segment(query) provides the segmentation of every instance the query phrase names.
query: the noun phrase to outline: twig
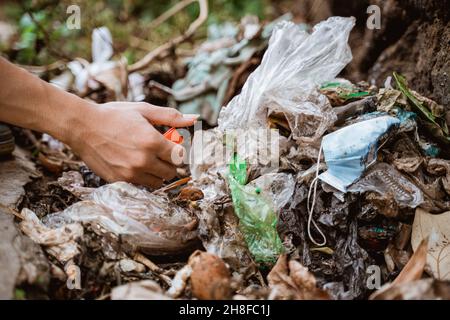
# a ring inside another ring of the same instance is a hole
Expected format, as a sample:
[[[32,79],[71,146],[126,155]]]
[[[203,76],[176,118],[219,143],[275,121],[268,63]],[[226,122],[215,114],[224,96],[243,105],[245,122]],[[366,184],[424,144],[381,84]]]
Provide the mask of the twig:
[[[190,176],[178,180],[170,184],[155,191],[156,192],[166,192],[170,190],[174,189],[189,182],[191,179],[191,177]]]
[[[190,38],[195,32],[206,20],[208,16],[208,5],[207,0],[184,0],[179,3],[170,9],[155,20],[150,26],[157,25],[161,23],[190,4],[194,2],[199,2],[200,11],[199,15],[195,21],[191,23],[191,24],[184,34],[181,35],[174,38],[150,52],[140,60],[133,64],[128,67],[128,72],[130,73],[138,71],[143,69],[147,67],[152,61],[163,53],[169,50]]]
[[[171,281],[170,277],[167,276],[161,273],[164,273],[164,270],[147,258],[140,253],[136,253],[133,258],[134,260],[143,264],[149,268],[157,277],[164,281],[167,285],[171,286],[172,281]]]
[[[11,214],[22,220],[24,219],[22,215],[16,210],[4,205],[0,203],[0,208],[1,208],[7,211]]]
[[[36,74],[40,74],[58,69],[65,65],[65,62],[62,60],[58,60],[50,64],[42,66],[27,65],[15,64],[18,66],[32,73]]]

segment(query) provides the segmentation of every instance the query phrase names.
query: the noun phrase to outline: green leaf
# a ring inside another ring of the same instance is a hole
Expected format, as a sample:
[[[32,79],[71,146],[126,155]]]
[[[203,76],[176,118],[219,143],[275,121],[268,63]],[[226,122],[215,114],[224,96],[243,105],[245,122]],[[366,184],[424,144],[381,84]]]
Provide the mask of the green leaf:
[[[394,71],[393,75],[399,90],[404,94],[417,110],[421,113],[430,121],[436,125],[439,126],[437,122],[436,121],[436,117],[412,94],[408,88],[408,85],[406,79],[401,75],[395,72]]]

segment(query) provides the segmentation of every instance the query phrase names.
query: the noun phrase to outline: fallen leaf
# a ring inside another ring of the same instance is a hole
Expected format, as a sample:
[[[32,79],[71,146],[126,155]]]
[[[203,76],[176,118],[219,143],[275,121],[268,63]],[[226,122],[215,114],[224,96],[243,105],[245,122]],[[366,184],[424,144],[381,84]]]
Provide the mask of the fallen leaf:
[[[428,268],[433,277],[440,280],[450,280],[450,211],[439,214],[431,214],[419,208],[416,211],[413,226],[411,242],[414,251],[418,251],[419,244],[425,237],[430,237],[430,244],[426,261],[427,265],[426,271],[428,272]]]
[[[215,300],[230,299],[232,294],[231,281],[231,276],[229,271],[222,259],[217,256],[210,253],[200,251],[196,251],[191,256],[188,263],[192,266],[191,280],[192,292],[195,297],[201,300]]]
[[[400,273],[392,283],[394,285],[401,284],[420,279],[422,276],[423,272],[427,259],[428,238],[424,238],[415,252]]]
[[[449,282],[439,281],[431,278],[427,278],[409,282],[394,286],[391,286],[381,292],[381,289],[371,296],[369,300],[434,300],[432,299],[441,300],[450,300],[450,286]]]
[[[284,300],[288,299],[305,300],[326,300],[330,299],[328,292],[317,287],[315,276],[305,267],[299,262],[295,260],[288,261],[287,255],[281,255],[269,274],[267,278],[271,292],[268,299],[277,299]]]
[[[159,284],[154,281],[150,280],[142,280],[144,281],[133,282],[113,288],[111,292],[111,300],[170,300],[170,298],[163,294],[163,292]]]

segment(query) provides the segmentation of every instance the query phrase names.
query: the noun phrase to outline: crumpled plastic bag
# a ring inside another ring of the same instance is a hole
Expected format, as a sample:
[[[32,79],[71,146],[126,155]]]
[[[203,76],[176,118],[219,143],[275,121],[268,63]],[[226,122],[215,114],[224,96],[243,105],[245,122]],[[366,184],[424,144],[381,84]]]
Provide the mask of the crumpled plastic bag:
[[[386,163],[377,163],[368,170],[362,178],[348,188],[348,191],[354,193],[359,193],[372,192],[377,193],[379,197],[371,197],[379,209],[380,212],[387,216],[396,216],[398,213],[398,208],[416,208],[425,200],[422,191],[414,184],[406,178],[392,166]]]
[[[269,46],[262,60],[261,64],[248,78],[240,94],[232,99],[226,108],[222,109],[218,122],[220,130],[254,127],[265,127],[267,119],[268,112],[280,112],[284,113],[296,138],[317,139],[325,132],[326,128],[334,122],[335,117],[327,98],[318,92],[318,86],[322,83],[334,79],[352,58],[351,51],[347,43],[349,34],[355,23],[355,18],[332,17],[327,20],[316,25],[310,35],[300,27],[290,22],[282,22],[275,27],[269,42]],[[301,132],[305,119],[316,122],[314,131]],[[317,118],[323,125],[317,126]]]
[[[98,188],[89,195],[88,199],[74,204],[62,212],[49,215],[44,218],[46,225],[53,227],[69,222],[79,222],[98,226],[110,233],[118,236],[133,249],[138,249],[149,255],[172,254],[183,252],[195,244],[197,236],[197,220],[185,209],[170,202],[166,195],[154,194],[124,182],[116,182]]]
[[[295,190],[295,181],[293,175],[286,173],[283,172],[279,173],[270,173],[263,175],[247,184],[254,187],[264,196],[271,199],[273,206],[275,211],[278,212],[290,202]]]
[[[376,160],[377,150],[380,139],[388,132],[391,127],[400,124],[400,120],[394,117],[388,116],[382,116],[353,124],[342,128],[323,137],[322,144],[324,155],[328,170],[320,175],[319,178],[336,189],[342,192],[346,192],[346,188],[357,179],[358,179],[367,167],[369,165]]]

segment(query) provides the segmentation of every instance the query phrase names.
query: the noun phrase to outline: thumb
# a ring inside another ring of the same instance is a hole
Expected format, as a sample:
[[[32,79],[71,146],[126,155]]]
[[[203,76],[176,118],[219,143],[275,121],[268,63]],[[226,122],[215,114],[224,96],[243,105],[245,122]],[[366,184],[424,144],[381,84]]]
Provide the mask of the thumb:
[[[153,124],[158,125],[164,125],[174,127],[183,127],[192,126],[196,121],[199,115],[195,114],[182,114],[177,110],[172,108],[166,107],[161,107],[155,106],[148,104],[142,111],[142,115],[149,121]]]

